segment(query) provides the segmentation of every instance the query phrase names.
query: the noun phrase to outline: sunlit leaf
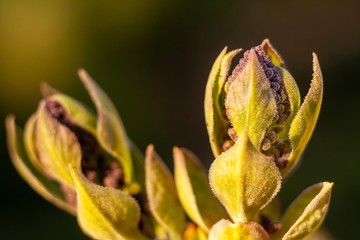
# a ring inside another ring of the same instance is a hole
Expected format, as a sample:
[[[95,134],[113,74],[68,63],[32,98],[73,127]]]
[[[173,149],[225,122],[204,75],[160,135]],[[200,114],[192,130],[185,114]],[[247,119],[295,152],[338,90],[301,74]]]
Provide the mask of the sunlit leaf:
[[[262,43],[261,45],[266,54],[267,55],[269,56],[272,63],[277,66],[284,67],[284,61],[280,55],[277,51],[271,44],[269,40],[270,39],[265,39]]]
[[[224,119],[222,110],[224,109],[224,98],[223,94],[224,90],[224,86],[228,73],[231,63],[232,58],[239,52],[241,51],[240,49],[232,51],[226,54],[227,48],[225,47],[216,60],[214,64],[210,73],[206,87],[204,107],[205,109],[205,116],[206,124],[211,145],[214,156],[216,157],[221,154],[222,150],[222,138],[223,134],[227,132],[228,120]]]
[[[258,224],[254,222],[246,223],[234,224],[227,220],[222,219],[216,224],[212,227],[209,233],[209,240],[269,240],[269,237],[265,230]]]
[[[273,94],[271,90],[269,81],[265,75],[261,65],[254,50],[250,50],[250,57],[247,63],[236,77],[227,83],[227,91],[225,103],[227,114],[237,134],[240,135],[246,127],[249,136],[255,147],[259,149],[265,133],[270,125],[271,125],[277,112],[276,102]]]
[[[318,228],[321,224],[324,219],[328,209],[331,195],[331,191],[333,183],[324,182],[312,186],[303,191],[299,197],[293,202],[284,215],[281,220],[282,227],[279,232],[274,235],[274,239],[292,240],[303,239]]]
[[[100,145],[115,158],[119,160],[124,171],[125,180],[127,184],[131,184],[134,179],[133,165],[130,150],[130,144],[124,127],[119,114],[110,99],[107,95],[88,74],[85,70],[81,69],[78,72],[80,78],[87,89],[97,109],[97,135]]]
[[[30,161],[35,168],[40,172],[43,172],[43,166],[40,161],[36,147],[36,129],[37,115],[35,112],[28,120],[25,125],[24,132],[24,143],[25,149]]]
[[[287,70],[283,68],[279,67],[277,67],[277,69],[278,73],[282,76],[284,85],[290,102],[290,114],[283,125],[284,126],[284,130],[283,131],[279,133],[279,139],[288,139],[289,137],[289,132],[291,124],[299,110],[301,102],[301,99],[299,90],[295,80]]]
[[[65,110],[70,121],[74,123],[74,125],[78,126],[96,136],[96,119],[94,114],[84,105],[80,102],[66,95],[62,94],[54,94],[47,98],[47,100],[50,100],[58,102]]]
[[[78,201],[77,214],[79,224],[83,231],[92,238],[108,240],[116,239],[121,240],[143,240],[148,239],[142,235],[138,227],[140,215],[140,209],[135,199],[129,195],[119,190],[113,188],[103,187],[93,183],[88,180],[81,174],[73,168],[70,167],[73,179],[75,183]]]
[[[66,202],[63,194],[58,184],[51,180],[46,177],[34,167],[25,154],[25,150],[23,144],[22,132],[15,124],[15,120],[14,116],[10,115],[6,118],[7,141],[9,152],[12,162],[16,169],[26,182],[40,195],[48,201],[52,203],[56,206],[65,211],[75,216],[75,209]]]
[[[174,180],[169,170],[154,150],[153,144],[147,147],[145,160],[146,180],[146,188],[150,209],[155,218],[162,226],[178,235],[180,238],[185,230],[185,214],[177,196],[176,188]]]
[[[313,70],[314,72],[312,82],[308,93],[300,109],[291,125],[289,136],[293,146],[293,149],[286,167],[283,171],[283,175],[287,175],[292,170],[293,170],[306,146],[310,139],[316,124],[320,110],[322,100],[323,92],[323,82],[321,70],[319,64],[317,57],[315,53],[313,53]]]
[[[188,216],[199,226],[207,232],[214,224],[222,218],[226,218],[227,217],[219,202],[214,196],[210,188],[206,172],[200,162],[194,154],[187,150],[175,147],[173,151],[174,156],[175,176],[176,187],[180,201]]]
[[[270,202],[279,191],[281,184],[281,178],[280,173],[274,162],[269,160],[254,147],[245,130],[239,137],[235,145],[216,159],[211,166],[209,173],[210,183],[213,191],[227,210],[227,211],[235,223],[244,222],[255,221],[260,210]]]
[[[46,107],[44,102],[42,101],[39,106],[38,113],[38,117],[36,130],[36,140],[39,156],[39,158],[47,173],[55,179],[71,188],[74,188],[73,182],[71,176],[68,166],[70,164],[78,170],[80,170],[81,152],[80,145],[74,133],[51,116]]]

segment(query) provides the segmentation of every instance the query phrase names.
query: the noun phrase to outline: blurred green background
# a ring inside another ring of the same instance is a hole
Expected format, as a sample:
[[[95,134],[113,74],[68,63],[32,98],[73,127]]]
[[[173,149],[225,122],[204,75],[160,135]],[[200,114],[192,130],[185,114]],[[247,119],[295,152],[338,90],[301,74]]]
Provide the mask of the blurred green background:
[[[44,81],[92,106],[89,97],[77,77],[76,72],[79,67],[86,68],[107,92],[118,108],[130,137],[144,150],[149,143],[153,143],[161,156],[172,167],[171,149],[174,145],[186,147],[195,152],[207,166],[213,161],[203,117],[203,101],[206,81],[213,62],[225,45],[232,49],[241,47],[246,49],[261,43],[264,38],[269,38],[284,58],[290,71],[297,81],[303,97],[307,93],[312,73],[312,50],[318,54],[325,82],[325,92],[322,110],[318,124],[299,169],[284,185],[281,193],[284,209],[307,186],[326,180],[335,182],[331,207],[324,224],[336,239],[357,239],[360,223],[360,156],[360,103],[359,99],[360,41],[360,1],[306,0],[300,1],[184,1],[146,0],[122,1],[78,1],[70,0],[38,1],[0,0],[0,118],[2,122],[8,113],[14,113],[17,117],[17,122],[21,127],[35,109],[40,98],[39,83]],[[12,167],[6,148],[4,125],[0,125],[0,154],[2,161],[0,177],[0,234],[2,239],[87,239],[81,232],[74,218],[60,211],[33,192]]]

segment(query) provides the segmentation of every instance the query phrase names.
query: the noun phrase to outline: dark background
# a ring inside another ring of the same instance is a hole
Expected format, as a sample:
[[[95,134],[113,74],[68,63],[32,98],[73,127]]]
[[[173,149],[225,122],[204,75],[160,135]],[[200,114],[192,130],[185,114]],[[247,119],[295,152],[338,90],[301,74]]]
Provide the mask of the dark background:
[[[306,187],[325,180],[335,182],[331,205],[325,224],[335,239],[355,239],[359,237],[360,216],[360,156],[360,125],[359,77],[360,63],[360,1],[307,0],[303,1],[179,1],[153,0],[115,1],[36,1],[0,0],[0,118],[2,122],[8,113],[16,113],[18,125],[23,126],[26,120],[35,109],[40,98],[39,83],[44,81],[92,106],[89,97],[77,77],[76,72],[79,67],[86,68],[107,92],[117,106],[130,137],[144,150],[149,143],[153,143],[161,156],[172,167],[171,149],[173,145],[187,147],[196,153],[207,167],[213,161],[203,117],[203,99],[208,74],[215,59],[225,45],[232,49],[241,47],[246,49],[261,43],[264,38],[269,38],[284,58],[290,71],[297,81],[303,97],[308,89],[312,73],[312,50],[318,54],[325,82],[325,92],[322,110],[317,127],[299,169],[284,185],[281,192],[284,208]],[[2,239],[87,239],[77,225],[76,219],[62,212],[38,196],[20,177],[12,166],[7,153],[4,126],[0,125],[0,155],[1,159],[0,186],[0,234]]]

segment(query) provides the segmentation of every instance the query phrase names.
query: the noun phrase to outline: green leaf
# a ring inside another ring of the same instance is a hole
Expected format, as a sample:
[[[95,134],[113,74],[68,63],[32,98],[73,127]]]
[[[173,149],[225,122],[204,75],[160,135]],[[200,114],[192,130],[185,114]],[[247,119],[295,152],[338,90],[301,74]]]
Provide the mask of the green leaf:
[[[9,152],[12,162],[16,169],[25,181],[40,195],[45,199],[61,209],[75,216],[75,209],[66,202],[62,191],[57,183],[51,180],[46,177],[34,167],[27,157],[25,153],[24,147],[22,143],[23,142],[21,130],[15,125],[15,120],[14,116],[10,115],[6,118],[7,141]]]
[[[214,156],[216,157],[223,152],[222,145],[222,136],[227,133],[228,124],[228,120],[224,119],[222,111],[224,106],[224,86],[228,73],[231,63],[232,58],[239,52],[241,51],[240,49],[232,51],[226,54],[227,48],[225,47],[216,60],[214,64],[210,73],[206,87],[204,106],[205,110],[205,116],[206,124],[211,145]]]
[[[176,188],[181,203],[188,216],[199,226],[205,231],[208,232],[213,225],[222,218],[226,218],[227,217],[219,202],[214,196],[209,186],[206,172],[201,163],[195,155],[186,149],[180,149],[175,146],[173,150],[174,160],[174,167]]]
[[[279,139],[288,139],[289,137],[289,133],[291,124],[294,118],[298,112],[300,107],[301,101],[300,93],[297,85],[296,82],[289,72],[285,69],[281,67],[277,67],[278,72],[283,78],[284,85],[289,98],[291,111],[289,116],[286,120],[284,124],[284,131],[280,132],[279,135]]]
[[[291,170],[293,170],[306,146],[310,139],[316,124],[320,111],[323,93],[323,80],[321,71],[317,57],[315,53],[313,53],[313,69],[314,73],[310,89],[300,109],[295,117],[294,121],[292,122],[289,134],[293,149],[288,162],[282,173],[284,176],[289,174]]]
[[[270,202],[279,191],[281,184],[281,176],[279,171],[274,162],[269,160],[254,147],[245,130],[239,138],[233,147],[218,157],[212,164],[209,173],[210,184],[214,193],[225,207],[227,211],[235,223],[253,221],[257,220],[258,212]]]
[[[36,147],[36,128],[37,118],[37,113],[34,113],[28,120],[25,125],[24,132],[24,143],[25,149],[30,161],[35,168],[40,172],[44,172],[43,166],[40,161]]]
[[[120,117],[115,107],[107,95],[88,74],[85,70],[81,69],[77,72],[81,80],[87,89],[96,107],[98,116],[97,123],[97,135],[100,145],[115,158],[119,160],[124,170],[125,182],[130,185],[134,179],[133,165],[130,150],[130,144],[124,127]]]
[[[279,232],[275,233],[274,239],[293,240],[297,240],[303,239],[318,228],[323,221],[327,212],[329,205],[333,183],[323,182],[312,186],[303,191],[299,197],[293,202],[284,215],[281,220],[282,227]]]
[[[62,94],[54,94],[48,97],[47,98],[47,99],[58,102],[65,110],[70,121],[74,123],[74,125],[78,126],[87,131],[95,136],[96,136],[96,119],[93,113],[84,105],[80,102],[66,95]]]
[[[258,224],[254,222],[246,223],[234,224],[227,220],[222,219],[216,224],[212,227],[209,233],[209,240],[269,240],[269,237],[265,230]]]
[[[284,61],[280,55],[277,51],[271,44],[269,40],[270,39],[265,39],[262,43],[261,45],[266,54],[267,55],[269,56],[272,63],[277,66],[281,67],[285,67],[285,65]]]
[[[150,209],[156,220],[165,228],[175,233],[180,237],[183,233],[185,229],[185,215],[177,196],[175,182],[169,170],[154,150],[153,145],[149,145],[146,151],[145,163],[146,179],[146,188]]]
[[[135,199],[129,195],[120,190],[101,186],[93,183],[88,180],[73,167],[69,166],[76,188],[78,205],[77,210],[77,215],[79,224],[83,231],[92,238],[108,240],[112,239],[125,240],[139,240],[148,239],[142,235],[138,227],[140,216],[140,209]]]
[[[46,107],[44,101],[42,101],[39,106],[38,113],[38,117],[36,131],[36,140],[40,162],[41,162],[45,171],[52,177],[59,182],[64,184],[73,189],[74,187],[70,172],[68,166],[70,164],[78,170],[80,170],[81,158],[82,157],[80,145],[75,135],[65,126],[61,124],[51,116]]]
[[[227,114],[238,135],[246,128],[248,132],[249,136],[255,147],[259,149],[265,133],[268,128],[272,123],[277,111],[276,102],[270,87],[270,82],[266,77],[254,50],[250,50],[250,58],[240,73],[233,79],[227,83],[227,91],[225,103]]]

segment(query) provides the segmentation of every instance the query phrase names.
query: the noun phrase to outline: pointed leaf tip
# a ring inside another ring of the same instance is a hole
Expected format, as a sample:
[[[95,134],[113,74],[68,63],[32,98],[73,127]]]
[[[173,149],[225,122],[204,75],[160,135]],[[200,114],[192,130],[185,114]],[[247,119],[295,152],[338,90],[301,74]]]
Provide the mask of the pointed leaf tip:
[[[47,173],[59,182],[73,189],[74,187],[70,172],[69,173],[68,165],[70,164],[80,171],[81,167],[81,158],[82,156],[80,144],[75,134],[64,125],[52,117],[45,104],[45,100],[39,104],[38,113],[38,117],[36,131],[37,148],[39,154],[39,158]]]
[[[130,144],[124,127],[120,117],[114,105],[106,93],[91,77],[84,69],[79,69],[78,73],[81,80],[88,91],[96,107],[97,113],[97,135],[100,145],[109,153],[120,162],[124,170],[125,181],[129,186],[134,180],[134,173],[130,150]]]
[[[281,56],[277,51],[271,44],[269,39],[265,39],[262,43],[261,45],[267,56],[268,55],[275,66],[285,67],[285,65],[284,61]]]
[[[57,93],[60,93],[60,91],[54,88],[47,83],[45,82],[41,82],[40,87],[41,92],[43,96],[43,97],[47,97]]]
[[[232,59],[241,49],[234,50],[226,54],[227,48],[226,46],[219,55],[214,63],[209,76],[206,87],[204,104],[206,125],[212,150],[215,157],[221,154],[222,150],[222,136],[227,130],[228,120],[225,120],[223,116],[224,107],[225,87],[226,78],[227,78]]]
[[[67,203],[64,197],[64,195],[57,183],[49,179],[34,167],[30,161],[26,156],[24,147],[22,133],[21,129],[16,126],[15,121],[15,116],[11,114],[7,116],[5,121],[7,137],[7,141],[9,152],[10,157],[14,166],[19,173],[22,177],[33,189],[36,192],[40,195],[45,199],[61,209],[75,216],[75,208]]]
[[[222,218],[226,218],[227,217],[220,204],[214,196],[209,186],[206,172],[198,158],[191,152],[185,149],[180,149],[175,146],[173,150],[175,179],[177,192],[181,203],[188,216],[199,226],[205,231],[208,232],[212,225],[213,225]]]
[[[91,237],[97,239],[116,239],[120,240],[129,239],[133,240],[137,239],[142,240],[148,239],[139,232],[138,226],[140,215],[140,209],[135,199],[120,190],[100,186],[89,181],[80,173],[76,169],[69,165],[70,170],[76,187],[78,202],[77,215],[79,224],[83,231]]]
[[[310,139],[315,127],[320,111],[322,101],[323,93],[323,80],[321,71],[319,63],[317,57],[315,53],[313,53],[313,77],[310,88],[306,96],[304,101],[294,119],[291,125],[289,135],[291,141],[293,146],[293,150],[291,154],[287,165],[282,173],[284,176],[289,174],[295,167],[299,161],[298,161],[306,146]]]
[[[280,190],[281,182],[281,176],[279,171],[275,164],[258,151],[251,142],[245,130],[239,137],[235,145],[216,159],[210,167],[209,174],[210,184],[214,193],[225,207],[227,211],[235,223],[250,221],[255,221],[259,211],[269,203]]]
[[[149,145],[146,151],[145,162],[145,176],[146,190],[150,208],[151,211],[156,220],[166,229],[181,237],[185,229],[185,215],[177,196],[175,181],[170,171],[155,151],[153,145]]]
[[[226,113],[232,124],[234,129],[239,136],[246,127],[247,129],[249,136],[254,145],[259,149],[265,133],[272,123],[277,111],[276,101],[271,89],[270,84],[263,70],[254,50],[250,50],[250,55],[249,59],[238,74],[230,81],[227,82],[227,92],[225,102]]]
[[[279,232],[275,233],[274,239],[293,240],[298,240],[303,239],[307,236],[313,232],[320,226],[324,219],[328,210],[331,196],[331,191],[334,183],[324,182],[322,183],[316,184],[310,187],[305,190],[298,196],[287,210],[281,220],[282,227]]]

